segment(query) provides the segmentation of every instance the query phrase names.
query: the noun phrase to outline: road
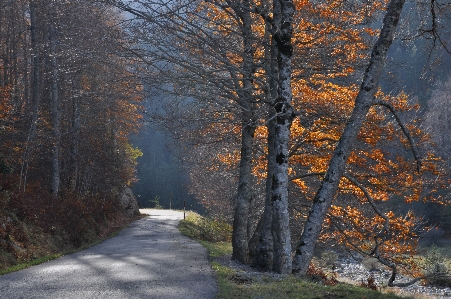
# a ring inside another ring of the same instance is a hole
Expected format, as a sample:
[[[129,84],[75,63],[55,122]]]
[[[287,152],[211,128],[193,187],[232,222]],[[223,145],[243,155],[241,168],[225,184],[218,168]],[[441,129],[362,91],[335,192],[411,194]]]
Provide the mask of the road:
[[[0,298],[10,299],[19,298],[43,298],[48,299],[59,298],[70,299],[91,298],[95,299],[106,298],[110,299],[143,298],[174,299],[181,298],[205,299],[214,298],[217,290],[212,270],[204,247],[188,238],[181,235],[176,226],[179,220],[183,218],[183,213],[166,210],[144,210],[140,211],[151,216],[139,220],[120,232],[117,236],[86,250],[72,254],[20,271],[0,276]]]

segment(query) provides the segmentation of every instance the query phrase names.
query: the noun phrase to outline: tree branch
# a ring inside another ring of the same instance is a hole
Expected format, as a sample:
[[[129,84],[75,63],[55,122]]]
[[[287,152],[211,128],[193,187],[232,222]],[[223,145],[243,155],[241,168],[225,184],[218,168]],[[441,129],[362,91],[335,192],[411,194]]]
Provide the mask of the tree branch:
[[[384,229],[377,234],[377,236],[386,236],[383,232],[388,232],[389,228],[389,218],[379,209],[370,193],[369,192],[364,186],[348,173],[344,173],[344,177],[350,181],[360,189],[364,194],[370,204],[375,212],[382,218],[385,220]]]
[[[389,103],[385,101],[379,100],[375,101],[373,105],[379,105],[388,108],[395,118],[398,124],[402,130],[404,134],[410,143],[412,152],[417,163],[417,171],[420,172],[421,166],[421,158],[418,152],[412,137],[409,131],[405,126],[396,111],[394,107]]]
[[[312,173],[306,173],[301,175],[295,176],[289,178],[290,181],[294,181],[294,180],[303,178],[313,176],[320,176],[325,174],[325,172],[314,172]]]

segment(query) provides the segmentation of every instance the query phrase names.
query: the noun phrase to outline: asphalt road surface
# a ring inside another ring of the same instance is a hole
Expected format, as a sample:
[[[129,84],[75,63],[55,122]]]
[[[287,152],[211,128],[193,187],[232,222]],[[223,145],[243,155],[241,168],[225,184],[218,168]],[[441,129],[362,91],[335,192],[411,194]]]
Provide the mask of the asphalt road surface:
[[[55,298],[74,299],[94,298],[117,299],[133,298],[184,299],[205,299],[214,298],[217,290],[216,285],[205,248],[188,238],[181,235],[176,226],[179,220],[183,218],[183,213],[166,210],[149,210],[145,209],[140,212],[151,215],[133,223],[130,227],[121,231],[119,235],[89,249],[72,254],[20,271],[0,276],[0,298],[12,298],[40,298],[51,299]]]

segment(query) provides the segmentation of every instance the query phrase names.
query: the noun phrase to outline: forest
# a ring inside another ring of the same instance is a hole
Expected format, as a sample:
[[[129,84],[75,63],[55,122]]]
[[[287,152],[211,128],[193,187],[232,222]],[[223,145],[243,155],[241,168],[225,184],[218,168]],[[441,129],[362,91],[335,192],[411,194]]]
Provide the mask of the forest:
[[[124,49],[129,41],[127,35],[117,24],[119,17],[118,13],[92,1],[14,1],[0,1],[0,244],[2,268],[15,262],[31,259],[67,247],[78,247],[104,234],[107,227],[116,223],[121,217],[118,206],[120,194],[135,180],[135,160],[141,152],[130,144],[130,134],[137,132],[142,118],[140,108],[142,84],[132,75],[137,66],[132,57],[126,55]]]
[[[182,208],[182,204],[232,226],[233,259],[266,272],[306,274],[316,250],[324,245],[375,259],[393,271],[388,284],[395,285],[400,268],[418,278],[426,275],[415,255],[421,242],[446,242],[451,237],[450,176],[450,161],[451,58],[451,3],[444,0],[295,0],[189,0],[123,1],[115,0],[1,0],[0,5],[0,218],[1,250],[21,259],[31,258],[28,248],[31,228],[47,236],[58,234],[62,241],[79,247],[90,234],[97,234],[119,215],[118,198],[126,188],[132,188],[141,206]]]

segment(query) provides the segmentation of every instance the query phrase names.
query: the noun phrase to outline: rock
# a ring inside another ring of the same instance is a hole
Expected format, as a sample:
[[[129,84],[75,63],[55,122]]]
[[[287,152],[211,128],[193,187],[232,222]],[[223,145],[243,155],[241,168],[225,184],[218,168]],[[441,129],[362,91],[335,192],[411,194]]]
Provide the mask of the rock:
[[[135,215],[140,215],[138,203],[135,198],[132,191],[129,187],[125,187],[120,197],[119,196],[120,203],[125,213],[126,214],[130,216]]]

